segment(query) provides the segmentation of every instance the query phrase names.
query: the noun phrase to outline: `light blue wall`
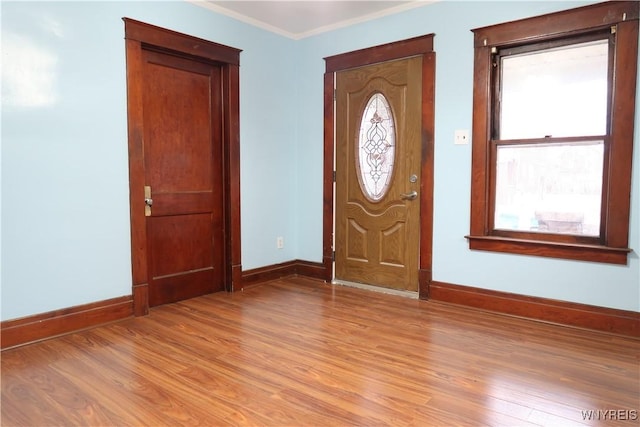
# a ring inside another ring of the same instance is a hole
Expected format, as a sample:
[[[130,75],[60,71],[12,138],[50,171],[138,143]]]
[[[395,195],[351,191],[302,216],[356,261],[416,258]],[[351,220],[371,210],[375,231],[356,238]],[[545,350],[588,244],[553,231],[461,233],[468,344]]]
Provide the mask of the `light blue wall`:
[[[437,60],[434,257],[434,280],[636,311],[640,311],[640,270],[638,256],[634,251],[626,267],[469,251],[464,237],[469,227],[470,146],[453,146],[453,130],[471,127],[472,28],[576,6],[582,3],[510,2],[437,3],[390,17],[298,41],[291,40],[254,28],[185,2],[1,2],[2,43],[2,71],[1,276],[2,320],[15,318],[131,294],[131,267],[128,194],[125,66],[122,16],[129,17],[241,49],[241,164],[242,260],[244,270],[296,259],[322,261],[322,181],[323,57],[428,33],[435,33]],[[640,249],[639,150],[635,145],[630,247]],[[275,249],[277,236],[285,237],[285,249]],[[27,82],[10,77],[16,66]],[[36,62],[25,63],[20,53],[27,53]],[[39,89],[34,97],[28,89],[36,81]]]
[[[471,29],[588,4],[574,1],[564,2],[474,2],[446,1],[425,6],[395,15],[302,40],[298,46],[302,70],[299,99],[304,100],[306,116],[299,119],[302,135],[309,135],[299,146],[300,191],[301,209],[299,218],[300,258],[320,260],[322,244],[316,209],[321,196],[321,174],[318,163],[321,156],[322,84],[320,80],[324,69],[323,57],[425,34],[435,33],[436,69],[435,168],[433,254],[433,279],[443,282],[635,311],[640,311],[640,266],[638,258],[640,247],[639,223],[640,187],[639,175],[640,157],[640,125],[636,125],[630,237],[630,247],[635,251],[630,255],[628,265],[622,266],[475,251],[470,251],[465,236],[469,231],[471,146],[453,145],[454,129],[472,129],[473,37]],[[640,122],[640,108],[636,109],[636,123]]]
[[[227,18],[186,2],[1,2],[2,22],[2,258],[1,266],[2,320],[15,318],[131,294],[131,264],[129,218],[124,24],[121,17],[128,17],[241,49],[241,149],[242,259],[245,269],[296,259],[295,192],[295,127],[290,124],[296,113],[292,48],[296,42]],[[276,250],[276,236],[285,238],[285,249]]]

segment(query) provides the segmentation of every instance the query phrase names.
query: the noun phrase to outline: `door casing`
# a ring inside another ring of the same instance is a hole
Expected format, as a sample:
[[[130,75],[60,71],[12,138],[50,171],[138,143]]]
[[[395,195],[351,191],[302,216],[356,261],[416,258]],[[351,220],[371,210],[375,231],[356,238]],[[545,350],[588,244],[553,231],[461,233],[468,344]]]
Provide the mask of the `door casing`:
[[[435,52],[433,52],[433,34],[423,36],[337,55],[325,58],[324,91],[324,152],[323,175],[323,264],[326,281],[331,281],[333,277],[334,223],[334,203],[335,139],[334,135],[335,117],[334,99],[335,95],[335,72],[387,61],[422,55],[422,104],[421,137],[422,141],[420,199],[420,245],[418,279],[419,283],[419,297],[427,300],[429,296],[429,288],[432,277],[433,192],[434,138],[435,112]]]
[[[147,233],[145,215],[145,185],[143,142],[143,100],[142,96],[143,62],[143,49],[152,49],[180,56],[219,63],[222,69],[223,139],[223,175],[224,279],[225,289],[230,292],[239,287],[242,273],[240,243],[240,163],[239,140],[239,62],[240,50],[123,17],[125,25],[127,76],[127,101],[131,232],[132,254],[133,307],[134,315],[139,316],[148,314],[149,302]]]

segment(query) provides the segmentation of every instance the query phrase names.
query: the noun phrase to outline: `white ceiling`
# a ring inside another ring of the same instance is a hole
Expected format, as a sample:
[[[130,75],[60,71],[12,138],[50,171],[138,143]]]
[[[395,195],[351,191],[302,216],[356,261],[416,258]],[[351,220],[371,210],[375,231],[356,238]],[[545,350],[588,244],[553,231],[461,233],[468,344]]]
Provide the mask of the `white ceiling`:
[[[310,1],[306,0],[288,1],[259,0],[255,1],[243,0],[186,0],[198,5],[272,32],[294,39],[299,39],[342,27],[396,13],[431,3],[437,0],[394,0],[390,1],[340,0]]]

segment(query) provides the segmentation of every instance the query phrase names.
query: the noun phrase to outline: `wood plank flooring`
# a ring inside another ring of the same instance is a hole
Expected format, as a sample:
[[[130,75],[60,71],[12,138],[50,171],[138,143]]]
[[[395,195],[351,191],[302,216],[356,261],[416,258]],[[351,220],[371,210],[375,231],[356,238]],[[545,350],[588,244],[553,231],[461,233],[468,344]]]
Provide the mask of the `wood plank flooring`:
[[[291,277],[233,294],[218,293],[152,309],[149,317],[137,318],[2,352],[1,421],[2,426],[187,426],[250,425],[271,426],[348,426],[537,425],[560,426],[601,425],[636,426],[640,424],[640,340],[550,325],[457,307]]]

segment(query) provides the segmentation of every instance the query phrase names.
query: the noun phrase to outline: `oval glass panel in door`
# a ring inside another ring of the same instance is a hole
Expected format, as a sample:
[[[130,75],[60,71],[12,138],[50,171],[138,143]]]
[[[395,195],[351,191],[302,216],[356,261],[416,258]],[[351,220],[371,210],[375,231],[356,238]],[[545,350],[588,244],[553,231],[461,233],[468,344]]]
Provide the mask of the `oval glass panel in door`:
[[[376,92],[369,99],[361,116],[359,139],[356,151],[358,178],[364,195],[371,201],[376,202],[383,198],[389,188],[394,167],[395,153],[395,125],[390,105],[382,93]]]

